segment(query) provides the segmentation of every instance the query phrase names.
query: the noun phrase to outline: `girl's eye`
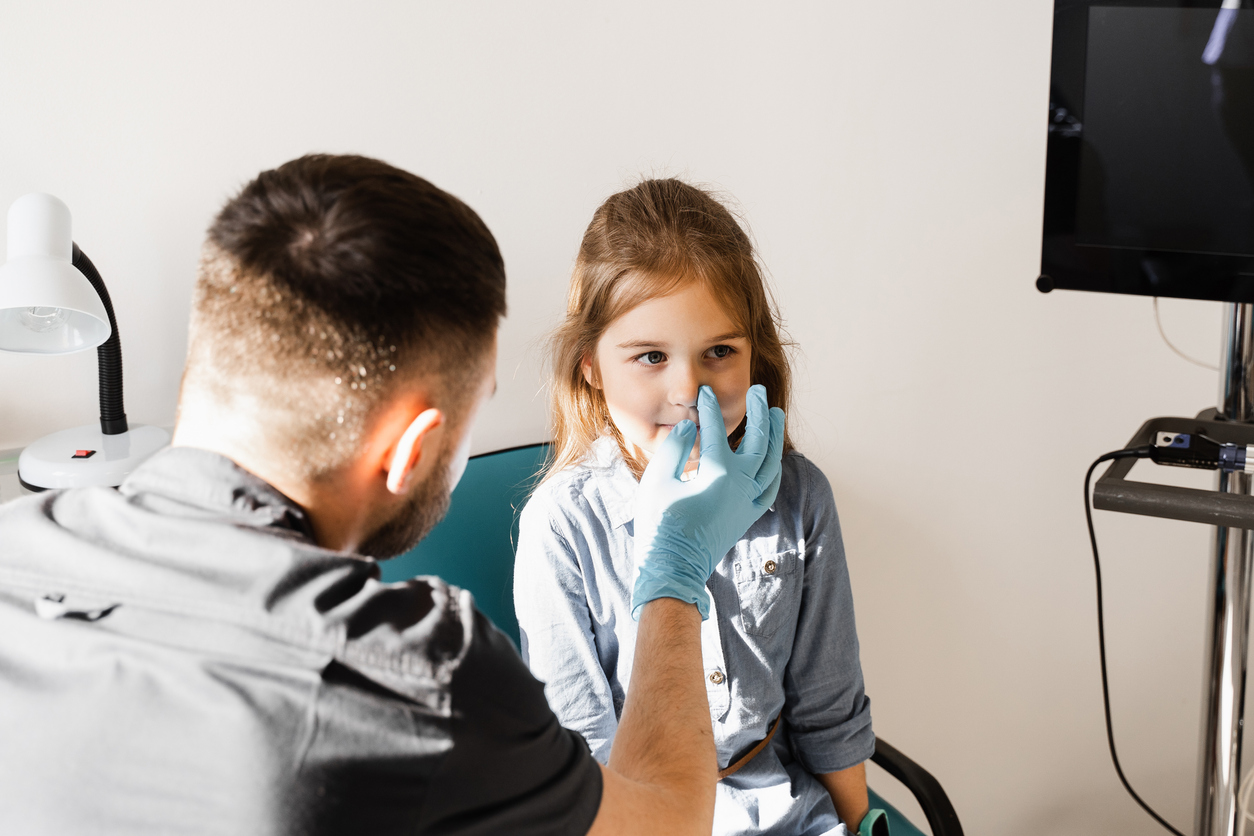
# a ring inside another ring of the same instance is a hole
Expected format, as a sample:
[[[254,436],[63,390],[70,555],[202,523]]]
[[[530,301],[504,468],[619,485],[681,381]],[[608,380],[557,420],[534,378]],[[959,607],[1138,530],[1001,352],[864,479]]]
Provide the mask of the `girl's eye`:
[[[727,345],[720,345],[712,347],[709,351],[716,359],[724,359],[732,354],[736,350],[732,347]]]
[[[651,351],[636,357],[638,361],[646,365],[658,365],[666,359],[666,355],[660,351]]]

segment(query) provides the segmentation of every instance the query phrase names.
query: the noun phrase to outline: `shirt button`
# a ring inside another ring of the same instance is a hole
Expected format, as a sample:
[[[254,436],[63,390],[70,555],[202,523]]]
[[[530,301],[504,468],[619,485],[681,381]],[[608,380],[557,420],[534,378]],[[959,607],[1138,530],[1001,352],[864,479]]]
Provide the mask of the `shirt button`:
[[[763,567],[763,571],[767,574],[774,574],[777,569],[777,563],[773,560],[767,560]]]
[[[722,684],[725,678],[721,671],[716,670],[710,674],[708,678],[713,684],[718,685]]]

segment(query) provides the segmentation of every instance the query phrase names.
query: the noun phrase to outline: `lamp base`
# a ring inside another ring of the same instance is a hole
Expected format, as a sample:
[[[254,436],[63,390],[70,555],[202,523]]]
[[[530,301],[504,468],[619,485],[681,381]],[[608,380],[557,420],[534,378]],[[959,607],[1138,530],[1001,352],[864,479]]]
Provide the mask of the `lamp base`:
[[[128,432],[115,435],[104,435],[97,424],[64,430],[41,438],[24,449],[19,456],[18,475],[23,486],[33,491],[93,486],[117,487],[141,463],[171,441],[168,431],[157,427],[132,425]]]

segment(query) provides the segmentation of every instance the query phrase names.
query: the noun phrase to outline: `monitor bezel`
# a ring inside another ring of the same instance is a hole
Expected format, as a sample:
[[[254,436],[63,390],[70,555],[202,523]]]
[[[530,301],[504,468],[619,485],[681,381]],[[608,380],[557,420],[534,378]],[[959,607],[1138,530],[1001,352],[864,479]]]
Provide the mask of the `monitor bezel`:
[[[1040,273],[1036,286],[1043,292],[1057,289],[1254,303],[1254,256],[1222,255],[1164,250],[1077,245],[1075,232],[1076,196],[1079,184],[1078,154],[1080,135],[1068,135],[1066,122],[1055,127],[1056,107],[1050,107]],[[1084,86],[1089,8],[1094,7],[1193,8],[1221,9],[1222,0],[1195,2],[1187,0],[1056,0],[1051,54],[1050,105],[1062,105],[1082,127],[1084,120]],[[1073,91],[1068,101],[1057,101],[1055,93],[1068,87]],[[1252,0],[1242,0],[1241,9],[1250,9]],[[1067,160],[1074,161],[1069,172]]]

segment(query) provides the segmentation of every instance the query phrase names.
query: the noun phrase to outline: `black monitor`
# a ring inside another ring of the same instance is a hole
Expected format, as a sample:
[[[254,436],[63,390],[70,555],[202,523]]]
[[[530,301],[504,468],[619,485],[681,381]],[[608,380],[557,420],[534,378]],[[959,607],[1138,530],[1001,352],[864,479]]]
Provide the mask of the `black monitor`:
[[[1055,288],[1254,303],[1254,0],[1220,2],[1085,0],[1056,0],[1054,22],[1040,290]]]

